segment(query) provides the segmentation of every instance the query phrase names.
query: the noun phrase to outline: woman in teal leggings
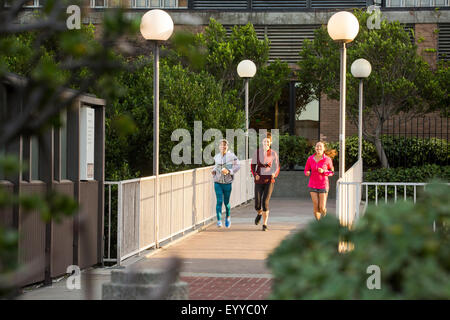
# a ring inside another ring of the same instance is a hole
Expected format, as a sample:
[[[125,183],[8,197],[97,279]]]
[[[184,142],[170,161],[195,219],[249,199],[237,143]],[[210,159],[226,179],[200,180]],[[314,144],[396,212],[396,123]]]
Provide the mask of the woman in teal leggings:
[[[215,164],[214,168],[212,171],[214,182],[214,188],[217,200],[216,208],[217,222],[217,226],[222,228],[222,205],[225,204],[226,214],[225,226],[229,228],[231,224],[230,209],[230,197],[232,189],[232,184],[234,175],[240,168],[239,160],[233,152],[228,151],[228,142],[225,140],[221,140],[219,147],[220,153],[216,154],[214,158]]]

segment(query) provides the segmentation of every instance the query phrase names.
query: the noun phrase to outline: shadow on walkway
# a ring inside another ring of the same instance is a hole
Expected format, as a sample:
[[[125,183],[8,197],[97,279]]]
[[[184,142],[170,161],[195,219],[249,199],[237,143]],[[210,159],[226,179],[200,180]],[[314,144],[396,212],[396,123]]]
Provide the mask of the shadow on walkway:
[[[311,201],[306,199],[272,198],[268,225],[269,230],[263,233],[261,223],[256,227],[254,220],[256,214],[253,201],[232,210],[230,228],[217,228],[215,222],[200,232],[192,234],[187,237],[160,249],[147,251],[137,258],[131,258],[122,264],[128,268],[165,268],[170,258],[174,256],[182,257],[183,261],[180,279],[189,283],[189,299],[266,299],[270,291],[271,274],[266,265],[266,258],[279,244],[286,237],[305,227],[313,218]],[[67,290],[64,281],[60,281],[51,287],[45,287],[33,290],[22,295],[21,299],[86,299],[83,290]],[[110,269],[102,268],[83,272],[84,280],[88,277],[93,280],[93,287],[92,298],[101,300],[101,284],[109,281]],[[335,211],[335,201],[331,200],[328,203],[329,214]]]

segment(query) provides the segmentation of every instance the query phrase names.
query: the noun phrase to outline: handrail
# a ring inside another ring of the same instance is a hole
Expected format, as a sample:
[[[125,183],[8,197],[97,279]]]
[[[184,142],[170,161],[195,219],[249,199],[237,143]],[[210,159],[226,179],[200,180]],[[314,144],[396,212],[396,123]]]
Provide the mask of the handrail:
[[[160,209],[155,215],[153,202],[155,197],[155,176],[119,181],[105,181],[105,188],[106,194],[105,219],[108,223],[108,230],[104,246],[108,246],[107,250],[102,251],[108,254],[103,261],[119,263],[125,259],[157,245],[163,241],[172,241],[174,237],[212,221],[215,217],[215,201],[213,181],[210,171],[214,166],[208,166],[199,168],[159,175],[159,185],[157,195],[161,204]],[[242,204],[253,198],[254,183],[250,176],[250,167],[251,159],[241,161],[241,169],[235,174],[233,185],[232,207]],[[116,258],[111,257],[111,241],[116,236]],[[117,227],[116,233],[111,228],[111,224],[116,223]],[[118,186],[113,195],[111,190],[112,186]]]

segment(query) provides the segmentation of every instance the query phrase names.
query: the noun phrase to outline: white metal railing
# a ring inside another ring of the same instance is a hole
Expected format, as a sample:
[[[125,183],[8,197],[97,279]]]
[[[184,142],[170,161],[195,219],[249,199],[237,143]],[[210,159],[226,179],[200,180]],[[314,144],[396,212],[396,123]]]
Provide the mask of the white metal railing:
[[[362,160],[358,160],[350,169],[346,171],[340,179],[338,179],[336,186],[336,213],[342,226],[351,226],[360,215],[361,189],[363,166]]]
[[[389,187],[391,187],[391,191],[393,191],[393,201],[395,204],[398,200],[398,194],[401,193],[403,197],[403,201],[407,201],[409,197],[416,204],[417,192],[417,188],[420,187],[425,190],[427,183],[398,182],[365,182],[361,184],[365,187],[365,201],[364,212],[367,207],[371,199],[369,196],[369,187],[373,187],[375,194],[373,201],[374,205],[378,205],[379,199],[379,188],[384,195],[384,202],[388,204],[389,194]],[[450,185],[448,182],[447,185]]]
[[[356,188],[356,192],[365,189],[364,207],[361,207],[361,198],[356,197],[352,207],[356,209],[356,218],[359,218],[359,213],[364,214],[368,206],[371,202],[377,206],[379,202],[380,194],[384,199],[384,203],[392,202],[394,203],[398,202],[398,198],[403,198],[403,201],[411,200],[416,204],[417,194],[417,189],[422,188],[425,190],[427,183],[397,182],[360,182],[344,181],[340,183],[340,189],[344,188],[347,195],[350,191],[350,188]],[[351,212],[351,208],[346,208],[346,212]],[[433,225],[433,229],[435,229],[435,222]],[[450,183],[446,184],[450,186]],[[393,195],[390,191],[393,191]],[[347,203],[348,206],[351,203]]]
[[[159,202],[159,209],[156,215],[154,208],[156,176],[113,182],[105,182],[107,205],[105,209],[105,221],[108,229],[105,233],[106,242],[103,244],[106,248],[104,262],[120,262],[147,249],[158,246],[160,242],[171,240],[176,236],[181,234],[202,224],[204,225],[215,218],[215,206],[216,202],[211,171],[213,166],[160,175],[158,192]],[[241,169],[235,174],[230,202],[232,208],[246,202],[254,197],[254,183],[251,177],[250,160],[241,161]],[[112,243],[115,235],[116,258],[112,257]],[[116,222],[116,234],[111,226]]]

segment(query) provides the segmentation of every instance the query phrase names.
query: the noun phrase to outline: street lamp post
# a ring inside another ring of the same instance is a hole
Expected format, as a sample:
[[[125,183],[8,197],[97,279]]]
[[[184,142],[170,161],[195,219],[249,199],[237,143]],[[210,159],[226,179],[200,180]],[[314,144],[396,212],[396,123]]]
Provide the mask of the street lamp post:
[[[159,183],[159,43],[169,39],[173,32],[174,24],[169,14],[162,10],[158,9],[147,11],[142,17],[140,27],[140,31],[144,39],[152,42],[154,46],[154,68],[153,91],[154,100],[153,109],[153,173],[156,177],[155,182],[155,230],[156,246],[158,246],[158,217],[159,201],[158,197]]]
[[[368,60],[362,59],[357,59],[352,63],[351,68],[351,72],[354,77],[360,79],[359,88],[359,110],[358,129],[359,139],[358,156],[358,160],[362,160],[362,126],[363,104],[363,79],[368,77],[372,71],[371,65]]]
[[[339,178],[343,177],[345,170],[345,129],[346,95],[346,43],[352,42],[359,32],[359,24],[357,18],[351,13],[345,11],[341,11],[334,14],[328,21],[327,28],[328,33],[333,40],[341,44],[340,53],[340,124],[339,141],[340,145],[339,152]]]
[[[249,94],[249,79],[253,77],[256,73],[257,68],[255,64],[250,60],[243,60],[238,64],[237,68],[237,72],[239,76],[245,80],[245,118],[246,116],[245,125],[245,159],[248,159],[248,153],[249,145],[248,140],[249,118],[248,106]]]

